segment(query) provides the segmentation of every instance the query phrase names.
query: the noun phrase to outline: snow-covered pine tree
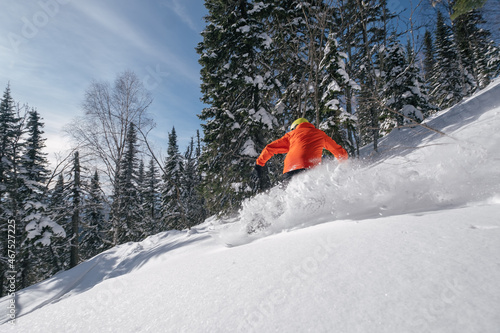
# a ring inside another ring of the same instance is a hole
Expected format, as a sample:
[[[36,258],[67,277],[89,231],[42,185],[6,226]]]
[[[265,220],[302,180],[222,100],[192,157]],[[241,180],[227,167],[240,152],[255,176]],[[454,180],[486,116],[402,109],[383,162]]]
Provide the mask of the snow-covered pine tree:
[[[80,247],[80,255],[82,260],[87,260],[111,247],[112,243],[112,234],[111,236],[109,221],[107,221],[105,212],[106,202],[105,196],[101,188],[98,171],[96,169],[90,180],[90,184],[87,192],[85,204],[82,208],[82,223]]]
[[[22,157],[25,147],[25,142],[23,142],[23,135],[25,131],[26,116],[25,107],[20,108],[18,103],[15,108],[17,123],[15,124],[11,143],[8,155],[8,163],[9,167],[8,171],[7,190],[6,188],[7,196],[4,201],[4,206],[7,210],[7,215],[11,220],[15,221],[15,236],[17,265],[15,266],[17,269],[18,288],[20,289],[28,285],[28,277],[21,275],[27,271],[28,261],[24,260],[26,256],[27,247],[25,248],[16,245],[19,244],[23,245],[26,239],[26,224],[21,221],[26,215],[23,206],[23,202],[24,196],[20,194],[20,189],[24,187],[24,183],[26,179],[22,174]]]
[[[70,194],[66,185],[65,182],[63,173],[61,172],[53,189],[51,189],[48,196],[49,198],[48,209],[50,213],[50,218],[64,228],[68,235],[71,222],[71,210],[67,207],[70,207],[69,196]],[[48,246],[47,260],[51,265],[47,271],[47,275],[51,276],[60,271],[68,269],[69,263],[69,259],[70,247],[68,238],[55,238]]]
[[[411,92],[408,99],[409,104],[414,106],[416,108],[423,114],[423,120],[439,110],[437,106],[432,101],[429,91],[429,86],[426,85],[425,74],[421,69],[418,63],[418,58],[415,52],[415,45],[412,45],[411,40],[408,38],[406,51],[408,67],[407,68],[409,72],[407,76],[408,80],[408,87]]]
[[[324,52],[324,56],[320,63],[320,67],[324,72],[324,76],[318,88],[324,94],[321,98],[321,116],[322,122],[319,126],[339,144],[347,150],[352,157],[356,154],[355,138],[356,126],[356,117],[347,111],[344,106],[342,100],[345,95],[345,91],[360,89],[356,82],[350,79],[345,68],[345,63],[347,55],[338,51],[338,43],[334,34],[330,32]]]
[[[7,184],[9,181],[9,174],[12,167],[12,161],[11,163],[13,147],[16,138],[20,120],[15,113],[15,104],[11,95],[10,84],[8,84],[4,92],[3,97],[0,103],[0,193],[2,200],[7,190]],[[0,207],[0,212],[4,211],[5,207]]]
[[[194,153],[196,165],[195,172],[195,179],[194,183],[197,200],[194,200],[199,203],[199,208],[198,206],[196,217],[197,221],[202,222],[206,219],[208,215],[202,190],[203,182],[203,178],[201,172],[200,165],[200,161],[202,149],[201,142],[201,138],[199,130],[197,130],[196,139],[196,147]]]
[[[19,259],[20,263],[20,287],[26,287],[38,281],[41,274],[36,271],[38,266],[34,265],[38,259],[35,253],[38,247],[44,247],[50,245],[54,237],[66,237],[64,229],[51,218],[48,210],[47,189],[46,183],[49,172],[47,168],[48,164],[43,148],[45,147],[45,140],[42,136],[43,132],[43,124],[37,111],[33,109],[28,112],[28,120],[26,126],[26,132],[27,136],[24,153],[20,161],[19,176],[20,182],[17,191],[19,200],[19,224],[25,228],[23,235],[23,240],[20,244],[21,252]]]
[[[15,193],[17,185],[15,182],[16,176],[15,166],[19,158],[19,140],[21,136],[21,119],[16,112],[16,105],[11,95],[10,84],[8,84],[0,102],[0,200],[2,204],[0,206],[0,244],[1,248],[0,261],[0,277],[1,281],[0,290],[0,297],[5,295],[5,285],[6,287],[5,273],[8,269],[9,262],[8,249],[8,221],[17,219],[17,206],[15,200],[9,193]],[[16,237],[16,242],[21,240]],[[18,234],[16,229],[16,236]]]
[[[18,143],[20,140],[22,132],[21,129],[23,123],[23,119],[19,115],[20,112],[18,104],[17,107],[11,95],[10,84],[8,84],[4,92],[3,97],[0,103],[0,185],[0,193],[3,199],[8,191],[9,184],[12,179],[13,160],[16,156],[14,152],[19,151],[20,146]],[[7,207],[0,207],[0,211],[9,214]]]
[[[162,198],[162,218],[168,230],[171,229],[181,230],[187,227],[186,213],[183,198],[184,194],[183,193],[182,180],[184,169],[184,161],[182,156],[179,151],[177,140],[177,135],[174,127],[169,135],[169,138],[167,152],[168,155],[165,161],[164,168]]]
[[[349,143],[345,140],[349,136],[339,123],[339,118],[350,119],[352,114],[351,105],[345,101],[344,95],[352,88],[348,83],[354,83],[349,80],[344,61],[347,55],[338,51],[335,31],[340,33],[335,4],[331,1],[286,1],[276,4],[269,24],[275,52],[272,56],[272,65],[276,70],[280,88],[277,92],[278,104],[285,111],[280,113],[278,118],[280,123],[288,124],[299,117],[305,117],[319,127],[326,129],[333,137],[350,150]],[[345,108],[341,104],[346,105],[347,113],[340,111]],[[350,146],[354,145],[350,137]],[[338,118],[341,112],[343,117]]]
[[[142,158],[139,162],[139,165],[137,173],[137,184],[139,195],[139,202],[142,207],[144,203],[143,200],[143,196],[142,194],[145,182],[145,168],[144,161]]]
[[[201,160],[205,183],[204,186],[207,208],[213,213],[237,208],[243,199],[253,194],[250,177],[259,150],[264,147],[268,140],[267,132],[275,127],[275,120],[271,113],[274,106],[269,96],[274,88],[273,71],[263,51],[271,51],[271,40],[264,27],[263,23],[269,16],[271,1],[261,2],[246,0],[232,0],[228,1],[208,0],[204,3],[208,10],[206,30],[202,32],[203,40],[196,49],[200,56],[203,102],[210,106],[203,110],[200,116],[203,123],[205,145]]]
[[[345,69],[344,58],[348,56],[338,51],[337,43],[333,29],[337,28],[335,6],[332,1],[301,1],[297,0],[275,3],[268,25],[275,52],[270,54],[272,61],[270,65],[275,69],[278,82],[276,94],[281,112],[276,116],[280,125],[288,124],[299,117],[305,117],[317,126],[325,130],[353,154],[353,125],[352,109],[346,112],[343,106],[347,104],[343,95],[351,88],[349,78]]]
[[[415,58],[412,52],[411,46],[408,46],[406,51],[396,38],[392,38],[388,46],[385,50],[385,70],[382,74],[382,78],[384,83],[381,93],[384,108],[381,112],[381,134],[386,135],[395,127],[399,128],[409,124],[413,124],[421,122],[424,118],[433,108],[430,104],[426,95],[423,80],[421,76],[420,71],[415,64]]]
[[[460,59],[454,37],[451,28],[447,25],[441,12],[438,10],[437,19],[437,23],[434,48],[436,53],[436,63],[432,80],[433,84],[431,94],[436,102],[438,107],[445,108],[454,105],[460,101],[474,90],[476,85],[472,77],[463,66]]]
[[[86,195],[82,184],[80,160],[78,150],[72,154],[72,163],[70,169],[59,174],[57,182],[53,189],[49,191],[48,209],[50,213],[50,218],[57,223],[65,230],[66,238],[55,239],[47,246],[48,250],[42,254],[46,257],[45,262],[51,263],[51,266],[47,273],[48,277],[60,271],[69,269],[79,264],[81,220],[81,211]],[[65,174],[67,180],[65,182]]]
[[[499,77],[500,75],[500,46],[496,45],[494,41],[491,41],[488,46],[487,54],[486,55],[488,71],[489,73],[489,77],[493,79]]]
[[[142,239],[144,235],[142,213],[142,208],[139,202],[139,196],[137,186],[138,158],[137,141],[137,133],[134,123],[130,123],[126,135],[125,148],[123,156],[120,162],[118,177],[113,195],[112,214],[113,228],[116,234],[116,239],[119,244],[131,241],[138,241]]]
[[[70,241],[70,258],[69,269],[79,264],[80,258],[79,254],[80,250],[80,240],[81,218],[82,205],[85,195],[82,188],[81,169],[79,153],[77,150],[74,154],[72,173],[71,192],[70,203],[71,201],[71,224],[70,231],[67,235]]]
[[[272,128],[265,129],[265,136],[256,147],[258,154],[266,144],[282,136],[288,129],[291,122],[300,117],[308,117],[313,124],[316,120],[316,110],[313,104],[314,101],[319,102],[319,95],[314,87],[316,82],[312,74],[318,72],[317,65],[321,59],[321,54],[317,54],[314,60],[309,61],[308,54],[315,54],[310,50],[319,50],[316,41],[309,42],[308,37],[319,31],[314,18],[307,20],[305,13],[314,12],[331,21],[330,11],[321,11],[316,4],[322,1],[311,1],[305,2],[300,0],[280,1],[265,0],[266,10],[262,15],[264,34],[268,39],[267,45],[259,49],[260,61],[265,63],[265,67],[270,69],[272,86],[268,93],[264,95],[274,118]],[[282,175],[284,155],[278,155],[267,162],[266,168],[269,172],[269,179],[265,176],[259,189],[266,189],[269,185],[278,182]],[[326,40],[326,36],[317,36],[323,43],[323,47]],[[312,99],[314,93],[318,98]],[[326,8],[323,3],[322,8]]]
[[[373,142],[374,151],[378,149],[378,140],[380,136],[380,126],[379,122],[380,110],[379,101],[381,85],[379,73],[384,71],[384,60],[378,55],[378,63],[376,67],[377,54],[386,46],[390,20],[395,16],[388,11],[386,0],[373,0],[371,1],[348,1],[341,9],[347,13],[339,13],[344,20],[342,28],[349,31],[349,38],[342,43],[349,52],[349,68],[351,72],[351,78],[358,82],[360,89],[357,95],[356,113],[358,122],[359,138],[359,144],[362,146]],[[350,18],[347,14],[354,15],[355,19]],[[345,42],[352,43],[348,48]]]
[[[492,41],[490,38],[491,34],[484,26],[486,22],[479,10],[473,10],[460,16],[453,21],[453,28],[457,46],[464,66],[468,73],[471,73],[480,88],[481,89],[487,86],[493,77],[491,75],[492,70],[488,65],[489,48]]]
[[[432,33],[426,29],[424,36],[423,47],[424,56],[423,63],[424,77],[427,87],[430,87],[432,78],[434,75],[435,57],[433,41],[432,37]]]
[[[317,0],[311,1],[302,1],[298,0],[288,2],[280,5],[280,10],[286,15],[276,15],[273,25],[279,25],[283,27],[283,31],[276,32],[278,37],[276,45],[279,49],[276,59],[280,62],[276,62],[280,69],[280,81],[283,85],[281,102],[289,106],[289,115],[287,121],[291,122],[299,117],[306,117],[318,127],[325,117],[322,98],[328,85],[325,81],[326,70],[325,66],[330,64],[325,59],[325,50],[332,31],[334,16],[333,8],[329,2]],[[329,50],[336,51],[336,47]]]
[[[358,46],[359,42],[360,20],[360,11],[358,10],[356,1],[348,0],[339,0],[338,4],[335,8],[335,25],[334,30],[338,37],[339,43],[338,47],[339,51],[346,55],[347,59],[345,66],[346,71],[352,80],[360,82],[358,77],[360,66],[361,56]],[[356,114],[356,105],[355,101],[357,101],[356,91],[347,86],[345,90],[345,106],[347,114]],[[359,128],[353,133],[355,148],[355,154],[359,154],[360,141]],[[361,90],[359,84],[357,90]],[[359,118],[356,123],[359,124]]]
[[[137,193],[137,203],[140,208],[141,219],[140,224],[142,224],[141,230],[142,228],[143,237],[149,236],[149,223],[144,218],[145,214],[144,209],[144,195],[145,179],[146,175],[144,161],[141,157],[138,167],[136,179]]]
[[[203,197],[199,191],[201,182],[200,174],[198,169],[199,149],[195,147],[194,138],[191,138],[190,144],[188,146],[184,156],[184,167],[182,187],[183,187],[183,201],[186,212],[187,227],[190,228],[202,222],[205,218]]]
[[[166,226],[162,223],[161,214],[161,195],[160,191],[161,181],[155,160],[152,157],[145,173],[145,177],[142,191],[144,219],[146,225],[145,227],[149,235],[155,234],[166,230]]]
[[[387,134],[394,128],[403,127],[404,118],[402,114],[397,114],[390,111],[393,110],[399,113],[404,103],[404,98],[403,94],[407,88],[402,84],[406,83],[404,75],[407,68],[406,56],[402,46],[393,36],[391,41],[387,47],[383,49],[384,71],[381,71],[381,76],[384,83],[381,93],[382,100],[381,104],[387,107],[380,110],[380,133],[382,136]]]
[[[309,115],[314,112],[306,97],[307,93],[306,68],[307,41],[305,37],[306,23],[303,10],[302,1],[291,0],[287,1],[273,2],[269,17],[266,21],[266,30],[272,39],[272,52],[268,55],[269,63],[276,72],[275,76],[277,100],[277,119],[281,128],[285,129],[294,119],[305,116],[309,110]]]

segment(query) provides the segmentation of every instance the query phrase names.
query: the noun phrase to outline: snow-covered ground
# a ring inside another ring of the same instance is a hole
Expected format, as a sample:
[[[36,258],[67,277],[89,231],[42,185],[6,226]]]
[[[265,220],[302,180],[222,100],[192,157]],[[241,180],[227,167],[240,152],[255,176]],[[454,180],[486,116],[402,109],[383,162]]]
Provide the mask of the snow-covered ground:
[[[374,156],[369,148],[362,152],[365,158],[341,164],[331,161],[295,178],[285,190],[277,188],[246,202],[239,216],[223,222],[213,218],[190,231],[171,231],[152,236],[141,242],[118,246],[70,270],[17,293],[17,318],[15,326],[7,323],[9,298],[0,299],[1,322],[0,331],[37,332],[374,332],[500,332],[500,80],[452,109],[444,111],[427,121],[426,125],[443,132],[445,136],[421,127],[395,131],[380,142],[380,154]],[[260,224],[268,227],[248,236],[246,231]]]

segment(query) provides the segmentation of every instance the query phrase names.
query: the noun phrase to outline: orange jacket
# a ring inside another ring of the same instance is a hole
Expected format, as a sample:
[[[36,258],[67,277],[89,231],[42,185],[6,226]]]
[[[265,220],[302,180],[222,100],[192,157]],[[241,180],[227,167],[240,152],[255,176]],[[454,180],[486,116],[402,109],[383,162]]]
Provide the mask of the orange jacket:
[[[325,148],[331,152],[337,159],[344,160],[348,158],[347,152],[324,132],[316,128],[310,123],[300,123],[294,130],[287,133],[281,138],[272,142],[265,147],[256,162],[259,165],[263,166],[273,155],[287,153],[284,163],[284,168],[283,173],[299,169],[312,168],[321,162],[323,149]]]

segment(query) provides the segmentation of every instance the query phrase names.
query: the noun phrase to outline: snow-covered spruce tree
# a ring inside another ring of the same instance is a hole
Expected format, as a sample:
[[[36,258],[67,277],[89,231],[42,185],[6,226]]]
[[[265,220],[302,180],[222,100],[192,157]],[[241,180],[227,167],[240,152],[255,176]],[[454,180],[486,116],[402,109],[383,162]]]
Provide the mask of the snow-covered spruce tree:
[[[338,21],[334,1],[286,1],[276,4],[269,24],[275,52],[272,56],[272,65],[276,70],[280,90],[276,92],[279,99],[279,105],[286,109],[278,117],[280,123],[289,123],[299,117],[305,117],[326,131],[353,154],[354,152],[354,118],[345,97],[353,87],[359,87],[349,77],[345,68],[346,53],[339,52],[335,32],[341,30],[337,27]]]
[[[137,199],[137,203],[140,208],[141,219],[140,224],[142,224],[141,230],[142,228],[143,237],[149,236],[149,223],[144,218],[145,214],[144,209],[144,198],[145,176],[146,176],[145,169],[144,160],[141,158],[138,163],[139,163],[137,171],[136,179]]]
[[[344,31],[348,31],[346,40],[341,39],[342,50],[346,50],[349,57],[348,67],[352,78],[359,84],[360,88],[357,95],[356,113],[358,122],[359,143],[362,146],[373,142],[374,151],[378,149],[378,140],[380,136],[380,126],[379,122],[380,110],[379,102],[381,82],[378,72],[384,71],[385,61],[379,57],[378,65],[376,66],[377,53],[386,47],[389,25],[394,15],[388,11],[386,0],[359,1],[347,1],[341,8],[340,16],[343,21],[341,27]],[[351,19],[349,15],[354,15],[355,19]],[[346,43],[351,43],[348,47]]]
[[[106,211],[105,213],[106,201],[105,196],[101,188],[98,171],[96,169],[90,180],[90,184],[88,188],[85,203],[82,209],[82,226],[80,240],[80,256],[82,260],[87,260],[111,247],[112,243],[112,235],[110,231],[110,227],[109,222],[106,218]]]
[[[184,161],[182,156],[179,151],[177,140],[177,135],[174,127],[169,135],[167,153],[168,155],[165,161],[164,168],[162,198],[162,218],[167,229],[172,229],[181,230],[187,227],[186,213],[183,198],[184,197],[182,184],[184,168]]]
[[[432,33],[426,29],[424,36],[423,45],[423,66],[424,90],[432,107],[431,111],[438,111],[438,104],[435,99],[431,92],[436,84],[437,75],[435,75],[436,67],[436,62],[435,58],[436,56],[434,47],[434,43]],[[429,115],[424,115],[425,117]]]
[[[43,148],[45,147],[45,140],[42,136],[42,132],[43,124],[37,111],[33,109],[28,112],[28,120],[26,126],[26,132],[27,138],[25,144],[25,149],[22,157],[20,161],[19,184],[17,190],[20,210],[18,223],[24,227],[23,240],[20,244],[21,251],[19,259],[20,263],[20,287],[24,288],[40,280],[40,273],[36,271],[39,266],[33,264],[39,259],[36,254],[38,248],[49,246],[54,238],[66,236],[63,228],[52,219],[48,210],[47,191],[46,183],[49,172],[47,168],[48,164]]]
[[[26,239],[26,224],[22,220],[25,216],[23,201],[25,197],[21,193],[20,189],[24,188],[24,184],[27,178],[23,176],[22,158],[25,147],[25,143],[23,139],[25,132],[26,114],[25,107],[21,108],[16,104],[15,111],[17,121],[14,125],[12,139],[7,156],[4,160],[8,159],[9,168],[4,171],[7,171],[6,195],[3,201],[3,206],[6,211],[7,218],[15,221],[16,266],[17,271],[18,287],[25,286],[29,285],[28,278],[23,273],[28,271],[28,261],[24,258],[29,256],[28,249],[17,245],[23,246]]]
[[[426,83],[424,75],[425,75],[418,63],[418,58],[415,52],[415,45],[412,45],[411,41],[409,38],[407,42],[406,53],[408,66],[407,68],[410,73],[408,73],[408,87],[411,92],[409,100],[408,98],[410,104],[414,106],[423,113],[423,120],[439,110],[437,106],[433,102],[429,93],[430,88]]]
[[[266,30],[272,39],[272,50],[268,56],[269,62],[275,72],[277,107],[278,112],[276,116],[280,127],[284,129],[297,118],[309,116],[312,122],[315,118],[313,106],[307,96],[310,91],[309,87],[308,54],[307,25],[305,14],[312,4],[297,0],[276,2],[274,3],[269,17],[266,21]],[[312,27],[310,33],[314,33]]]
[[[203,40],[196,49],[200,56],[203,102],[209,106],[202,111],[200,118],[203,122],[204,138],[205,144],[201,159],[202,171],[205,175],[204,192],[207,207],[212,214],[237,208],[242,200],[254,193],[250,175],[259,151],[268,143],[267,132],[275,127],[275,120],[271,113],[274,106],[269,96],[274,86],[273,71],[269,66],[264,51],[271,50],[269,37],[262,22],[269,17],[269,1],[257,2],[246,0],[232,0],[228,1],[208,0],[204,2],[208,10],[206,30],[202,32]]]
[[[423,61],[424,77],[427,87],[432,87],[431,81],[434,75],[435,57],[434,46],[433,44],[432,33],[429,31],[427,29],[424,35],[423,47],[424,57]]]
[[[492,44],[492,40],[490,39],[491,33],[484,28],[485,21],[482,16],[481,12],[477,10],[473,10],[465,14],[461,15],[453,21],[453,31],[463,64],[468,73],[471,73],[477,83],[479,88],[481,89],[487,86],[493,77],[493,71],[488,64],[489,60],[489,49]]]
[[[48,209],[50,213],[50,218],[65,229],[66,234],[68,234],[71,223],[71,218],[72,212],[69,208],[71,204],[69,200],[69,189],[66,185],[64,178],[64,173],[61,172],[54,187],[49,192]],[[67,237],[62,239],[61,237],[53,240],[48,246],[48,250],[46,254],[47,262],[50,262],[50,267],[47,271],[47,275],[51,276],[60,271],[68,269],[69,263],[70,241]]]
[[[71,193],[70,201],[71,203],[70,209],[71,213],[71,227],[69,228],[70,232],[67,234],[70,241],[70,258],[69,269],[79,264],[80,258],[79,254],[80,250],[80,230],[82,225],[81,220],[81,214],[83,201],[85,197],[82,186],[81,171],[79,152],[77,150],[74,154],[73,165],[71,172],[72,176],[70,189]]]
[[[361,64],[360,63],[362,59],[360,51],[358,47],[359,41],[359,31],[361,30],[360,21],[361,14],[357,7],[357,2],[350,0],[339,0],[338,4],[335,8],[335,22],[334,31],[338,37],[339,42],[338,47],[339,51],[347,57],[345,68],[351,79],[360,82],[358,75]],[[360,93],[360,85],[356,91],[348,86],[345,89],[345,107],[347,114],[355,115],[356,111],[355,101],[357,100],[356,92]],[[352,134],[355,147],[355,155],[349,152],[352,156],[359,154],[360,140],[358,127]],[[359,124],[359,119],[356,123]]]
[[[496,78],[500,76],[500,47],[493,42],[495,41],[491,41],[488,46],[488,50],[486,56],[489,75],[492,79]]]
[[[6,88],[0,103],[0,195],[3,200],[6,193],[8,183],[10,178],[9,175],[12,167],[12,163],[11,161],[13,148],[15,141],[18,136],[17,131],[18,131],[20,119],[16,117],[15,108],[15,103],[11,95],[10,84]],[[0,206],[0,212],[4,212],[5,208]]]
[[[320,63],[325,60],[325,50],[333,24],[333,9],[328,1],[324,1],[291,1],[282,3],[274,17],[271,24],[276,32],[276,40],[274,44],[277,48],[276,60],[274,64],[280,69],[278,78],[281,84],[282,95],[280,102],[287,105],[288,123],[299,117],[305,117],[318,126],[318,128],[324,117],[322,113],[324,89],[328,85],[325,80],[327,62]],[[282,26],[283,30],[278,31]]]
[[[328,39],[324,52],[324,56],[320,63],[320,67],[324,72],[324,76],[318,88],[323,93],[320,106],[322,122],[319,127],[324,131],[349,152],[350,156],[354,156],[356,152],[355,140],[356,124],[356,117],[347,111],[341,102],[345,94],[345,90],[353,90],[360,89],[356,82],[350,79],[345,69],[345,63],[347,55],[338,51],[338,42],[333,33],[330,33]]]
[[[53,240],[47,247],[48,249],[43,255],[47,258],[45,261],[51,264],[48,277],[60,271],[69,269],[76,266],[80,261],[80,234],[82,226],[81,219],[81,212],[86,195],[82,181],[80,159],[78,151],[72,154],[72,163],[70,169],[59,174],[57,182],[53,189],[49,191],[48,209],[50,213],[50,218],[60,225],[65,231],[66,237]]]
[[[461,101],[466,96],[470,94],[474,91],[476,84],[472,76],[464,67],[460,58],[451,28],[446,24],[442,13],[438,10],[437,19],[437,23],[434,48],[436,53],[436,63],[432,80],[433,84],[431,94],[436,102],[438,107],[443,108],[449,107]]]
[[[381,74],[383,79],[384,84],[381,92],[383,109],[381,111],[381,134],[386,135],[395,127],[400,128],[406,125],[410,125],[421,122],[428,113],[434,109],[426,96],[424,83],[419,70],[416,66],[414,57],[411,47],[407,47],[407,53],[399,42],[393,37],[387,49],[385,49],[385,71]]]
[[[0,103],[0,201],[2,204],[0,206],[0,244],[1,248],[0,261],[0,277],[1,281],[0,290],[0,297],[5,295],[5,288],[6,282],[5,277],[5,273],[8,269],[9,261],[8,251],[9,227],[8,220],[14,221],[17,216],[17,206],[12,194],[14,194],[17,186],[15,182],[16,176],[15,166],[19,158],[19,140],[21,136],[21,119],[16,113],[16,106],[11,94],[10,85],[7,85]]]
[[[195,147],[194,138],[191,138],[190,144],[188,146],[184,156],[184,168],[182,185],[183,191],[183,201],[186,212],[187,227],[192,227],[202,222],[205,218],[204,200],[199,190],[200,190],[201,179],[198,166],[198,162],[200,151],[200,149]]]
[[[194,194],[195,198],[194,202],[200,206],[196,210],[195,219],[200,223],[204,221],[208,216],[204,198],[202,193],[203,179],[200,169],[200,159],[202,150],[200,133],[197,129],[196,142],[196,147],[194,153],[195,171],[193,184],[194,188]]]
[[[138,168],[137,173],[137,186],[139,194],[139,202],[142,207],[144,203],[143,200],[143,191],[145,183],[145,179],[146,175],[144,161],[143,159],[140,159]]]
[[[139,241],[144,237],[142,207],[139,201],[139,195],[137,185],[138,161],[137,134],[134,123],[130,123],[127,130],[124,154],[120,162],[118,178],[114,190],[111,214],[112,214],[113,227],[115,234],[115,238],[119,244],[131,241]]]
[[[143,207],[145,227],[149,235],[155,234],[166,230],[166,227],[162,224],[161,213],[161,193],[160,191],[161,181],[155,160],[152,158],[149,163],[146,171],[142,191],[143,203]]]
[[[353,134],[348,132],[353,129],[348,122],[339,120],[352,119],[351,115],[343,111],[345,103],[343,96],[350,87],[344,80],[350,81],[344,68],[345,64],[340,62],[341,55],[338,50],[333,31],[336,25],[334,21],[336,15],[333,1],[319,1],[283,1],[275,4],[267,25],[267,30],[272,39],[273,50],[268,57],[272,60],[268,63],[275,70],[277,83],[275,90],[279,112],[276,117],[281,128],[285,127],[298,117],[305,117],[317,126],[325,130],[353,153],[353,143],[351,139],[347,140]],[[342,71],[342,76],[336,71]]]

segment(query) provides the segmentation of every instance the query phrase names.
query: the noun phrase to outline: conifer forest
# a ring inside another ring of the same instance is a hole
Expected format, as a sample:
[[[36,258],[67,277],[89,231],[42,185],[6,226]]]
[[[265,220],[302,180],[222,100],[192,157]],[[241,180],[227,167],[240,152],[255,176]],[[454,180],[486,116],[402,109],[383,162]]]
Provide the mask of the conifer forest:
[[[15,88],[6,82],[0,106],[0,255],[1,297],[6,294],[6,273],[13,258],[11,245],[15,244],[17,289],[22,289],[72,267],[116,245],[139,241],[162,231],[187,229],[215,214],[229,214],[239,208],[244,200],[280,181],[284,156],[273,157],[266,166],[264,181],[258,180],[253,172],[256,159],[266,144],[282,136],[295,118],[305,117],[347,150],[351,158],[358,158],[360,147],[369,146],[376,155],[380,138],[392,131],[419,125],[429,116],[456,104],[486,86],[500,74],[500,51],[498,43],[500,9],[497,2],[464,8],[449,0],[434,2],[424,0],[405,18],[390,9],[386,0],[259,0],[204,0],[208,13],[201,41],[196,48],[201,66],[201,98],[206,108],[197,110],[203,133],[193,133],[189,146],[180,149],[174,123],[168,130],[168,146],[164,156],[156,151],[148,136],[156,123],[147,110],[154,101],[134,72],[126,69],[117,75],[114,82],[91,81],[82,97],[82,112],[65,128],[74,148],[54,164],[49,162],[45,147],[43,111],[15,100]],[[486,20],[486,11],[496,13],[496,22]]]

